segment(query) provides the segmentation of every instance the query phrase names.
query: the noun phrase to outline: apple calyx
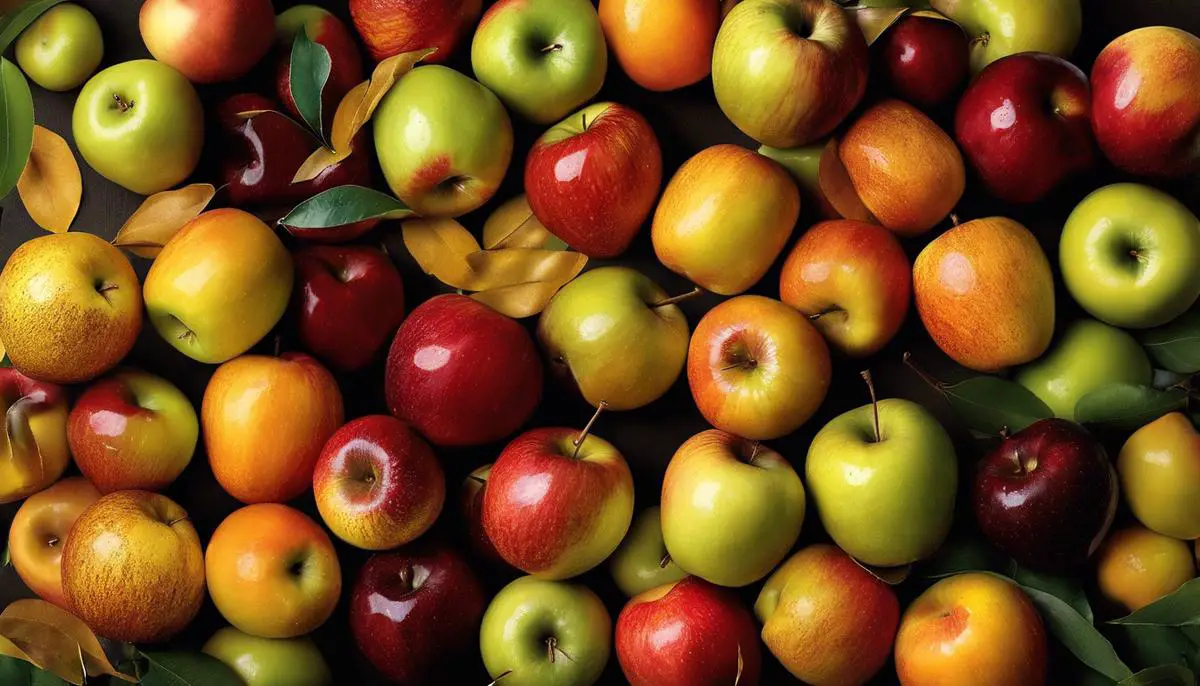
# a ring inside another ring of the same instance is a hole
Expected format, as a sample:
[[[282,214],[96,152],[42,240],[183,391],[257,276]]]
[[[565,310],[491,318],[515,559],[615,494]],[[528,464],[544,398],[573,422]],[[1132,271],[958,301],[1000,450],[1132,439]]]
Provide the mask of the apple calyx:
[[[571,442],[574,447],[572,455],[572,459],[578,459],[578,453],[584,441],[590,433],[593,426],[601,414],[608,406],[607,402],[602,400],[598,405],[594,413],[581,431],[578,437]]]
[[[650,309],[655,309],[669,305],[676,304],[699,295],[704,291],[698,286],[689,291],[682,294],[666,298],[660,301],[650,304]]]
[[[878,443],[882,442],[877,397],[871,374],[869,370],[863,370],[860,374],[867,386],[870,396],[872,408],[875,442]]]

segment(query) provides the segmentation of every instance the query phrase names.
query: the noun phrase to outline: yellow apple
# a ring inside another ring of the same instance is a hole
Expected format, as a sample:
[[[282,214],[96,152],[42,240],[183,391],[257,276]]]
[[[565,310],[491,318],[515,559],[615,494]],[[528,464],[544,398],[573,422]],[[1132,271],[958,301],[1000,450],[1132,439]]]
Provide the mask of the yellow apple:
[[[1121,491],[1137,519],[1148,528],[1166,536],[1187,540],[1200,538],[1200,435],[1187,416],[1180,412],[1172,412],[1146,425],[1129,437],[1117,458],[1117,469],[1121,483]]]
[[[1193,552],[1187,543],[1136,525],[1111,533],[1097,552],[1097,579],[1100,592],[1116,611],[1125,614],[1135,611],[1173,592],[1195,576]]]

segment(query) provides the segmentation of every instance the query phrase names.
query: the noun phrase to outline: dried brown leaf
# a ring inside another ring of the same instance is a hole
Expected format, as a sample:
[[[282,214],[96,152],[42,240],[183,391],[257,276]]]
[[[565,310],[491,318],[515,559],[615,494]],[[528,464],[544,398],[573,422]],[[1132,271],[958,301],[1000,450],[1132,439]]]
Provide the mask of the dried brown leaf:
[[[22,599],[9,604],[0,615],[0,635],[25,655],[25,659],[41,669],[48,671],[73,684],[83,684],[86,676],[110,675],[129,682],[137,682],[133,678],[118,671],[108,659],[94,633],[76,616],[48,602],[38,599]]]
[[[141,205],[128,219],[112,241],[113,245],[124,248],[141,257],[153,259],[172,237],[189,222],[203,212],[217,191],[211,184],[192,184],[181,188],[157,193],[146,198]]]
[[[67,142],[56,133],[39,125],[35,125],[32,150],[17,185],[18,192],[22,202],[32,219],[42,228],[55,233],[62,233],[68,230],[79,209],[82,195],[82,179],[79,167]]]
[[[527,196],[522,194],[507,201],[494,210],[485,223],[483,230],[483,245],[485,249],[508,248],[543,248],[564,246],[534,215],[528,203]]]

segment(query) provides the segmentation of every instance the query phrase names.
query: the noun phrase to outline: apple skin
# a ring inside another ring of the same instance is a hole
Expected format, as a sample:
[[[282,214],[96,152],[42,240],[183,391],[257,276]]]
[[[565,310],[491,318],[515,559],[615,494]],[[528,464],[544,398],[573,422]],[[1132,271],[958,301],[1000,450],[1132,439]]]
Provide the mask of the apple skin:
[[[763,624],[762,639],[770,651],[797,679],[814,684],[863,684],[870,680],[888,660],[899,623],[899,603],[893,590],[834,545],[818,544],[802,549],[777,568],[765,583],[754,605],[755,613]]]
[[[688,379],[694,401],[704,418],[716,428],[753,440],[769,440],[783,436],[802,426],[816,411],[823,401],[831,381],[831,361],[827,344],[808,318],[781,302],[757,295],[741,295],[721,303],[707,313],[694,330],[689,347],[687,366]]]
[[[1183,540],[1200,539],[1200,434],[1186,415],[1180,412],[1172,412],[1144,426],[1130,436],[1118,454],[1117,465],[1122,494],[1139,522],[1155,532]]]
[[[14,502],[38,492],[54,483],[63,473],[71,459],[67,439],[67,401],[65,389],[54,384],[31,379],[14,368],[0,368],[0,410],[4,410],[3,445],[0,449],[0,504]]]
[[[925,110],[933,109],[952,100],[969,75],[969,48],[966,33],[953,22],[921,16],[905,16],[888,28],[871,47],[874,58],[871,73],[880,75],[895,96]]]
[[[527,120],[543,125],[559,120],[594,97],[604,82],[608,60],[605,39],[596,10],[589,0],[498,0],[484,13],[474,34],[471,49],[471,66],[479,81],[496,93],[506,106]]]
[[[1055,418],[1041,420],[1006,439],[978,464],[973,489],[973,507],[983,535],[996,547],[1029,569],[1058,572],[1080,567],[1094,553],[1111,526],[1116,511],[1118,487],[1117,476],[1101,444],[1080,426],[1066,420]]]
[[[295,299],[300,340],[305,348],[337,370],[350,372],[362,369],[377,358],[403,320],[405,312],[404,287],[400,274],[388,256],[380,250],[364,246],[309,246],[293,253],[297,279],[297,295]]]
[[[212,83],[235,80],[243,76],[266,55],[272,44],[275,14],[270,0],[147,0],[140,9],[139,24],[142,37],[149,51],[157,60],[173,67],[194,83]]]
[[[472,470],[460,486],[459,499],[460,511],[472,552],[485,563],[497,566],[507,566],[507,564],[496,550],[483,527],[483,503],[488,479],[493,465],[487,464]]]
[[[1092,68],[1092,123],[1101,151],[1118,168],[1131,174],[1178,177],[1200,170],[1200,93],[1188,86],[1200,79],[1200,37],[1176,28],[1155,26],[1136,29],[1117,38],[1101,51]]]
[[[61,556],[71,526],[83,511],[102,496],[85,478],[72,477],[58,481],[47,488],[27,498],[15,514],[10,527],[7,543],[11,564],[27,587],[43,599],[69,611],[62,585]]]
[[[529,335],[518,323],[463,295],[450,294],[433,297],[412,311],[397,332],[388,354],[384,383],[388,406],[393,415],[409,423],[436,446],[469,446],[493,442],[512,434],[529,419],[541,398],[542,368],[536,348]]]
[[[908,258],[895,235],[877,225],[849,220],[834,220],[813,225],[796,243],[787,257],[780,276],[780,299],[809,317],[834,350],[847,357],[859,358],[875,354],[896,335],[908,314],[912,288],[912,273]]]
[[[276,63],[276,92],[279,99],[294,117],[301,118],[291,93],[290,76],[291,51],[297,32],[303,28],[308,38],[326,49],[330,57],[330,72],[322,93],[322,117],[327,129],[331,127],[334,113],[342,99],[350,90],[363,81],[362,58],[353,35],[346,25],[334,15],[323,8],[313,5],[297,5],[282,12],[275,19],[275,41],[280,53]]]
[[[497,97],[483,85],[449,68],[439,65],[423,65],[406,74],[384,97],[372,118],[377,157],[388,185],[400,200],[422,217],[455,217],[478,208],[493,196],[504,177],[511,159],[513,146],[512,124],[507,113]]]
[[[1200,220],[1184,205],[1166,193],[1141,184],[1119,183],[1100,188],[1084,198],[1068,217],[1060,238],[1059,261],[1064,283],[1074,299],[1092,315],[1114,326],[1126,328],[1147,328],[1165,324],[1187,311],[1200,297],[1200,275],[1191,256],[1200,254]]]
[[[990,686],[1026,686],[1046,683],[1047,661],[1046,635],[1040,616],[1029,598],[1012,582],[997,576],[978,572],[960,574],[938,581],[913,602],[904,613],[895,645],[896,670],[901,684],[976,684],[984,674]]]
[[[1097,582],[1101,595],[1115,613],[1122,616],[1138,610],[1171,593],[1195,577],[1195,564],[1191,547],[1184,541],[1156,533],[1137,525],[1115,531],[1106,539],[1097,553]]]
[[[755,624],[750,614],[731,591],[693,577],[652,589],[634,597],[623,608],[616,622],[615,647],[622,671],[631,686],[727,686],[734,683],[746,686],[758,686],[762,657]]]
[[[167,380],[140,370],[126,368],[93,384],[79,396],[68,418],[67,436],[76,465],[88,480],[103,494],[130,489],[159,491],[171,484],[191,462],[199,437],[199,425],[195,411],[187,397]]]
[[[610,558],[610,570],[616,585],[628,597],[633,597],[655,588],[679,581],[688,576],[668,554],[663,537],[661,522],[661,507],[653,506],[642,511],[634,520],[625,538]]]
[[[1062,58],[1044,53],[1020,53],[993,62],[975,78],[959,102],[955,120],[956,137],[966,157],[992,195],[1007,202],[1028,203],[1042,199],[1065,179],[1090,169],[1096,164],[1095,145],[1091,129],[1091,95],[1086,77],[1080,69]]]
[[[1067,59],[1071,56],[1081,34],[1082,12],[1080,0],[930,0],[933,9],[945,15],[963,27],[970,39],[971,65],[973,73],[978,73],[989,64],[1001,58],[1012,54],[1032,51],[1050,53]]]
[[[331,672],[319,650],[310,638],[274,639],[252,636],[232,627],[224,627],[212,635],[204,645],[202,651],[226,664],[243,680],[246,686],[333,686],[334,680]]]
[[[552,233],[574,249],[593,258],[612,258],[625,251],[653,209],[662,181],[662,156],[658,140],[647,121],[630,107],[606,102],[593,104],[571,115],[548,130],[535,142],[526,160],[524,186],[529,204],[536,218]]]
[[[661,493],[661,518],[663,539],[673,561],[684,571],[721,586],[744,587],[764,577],[786,556],[800,534],[805,512],[805,490],[798,475],[783,456],[759,443],[717,430],[708,430],[691,437],[680,446],[667,466]]]
[[[105,495],[82,512],[72,525],[63,548],[61,561],[63,590],[70,610],[99,635],[118,641],[142,643],[164,642],[185,628],[200,611],[205,595],[205,572],[200,540],[186,512],[168,497],[144,491],[130,490]]]
[[[423,61],[427,63],[445,62],[453,55],[462,38],[470,32],[481,12],[482,0],[348,0],[349,9],[354,25],[376,63],[399,53],[432,47],[438,50]]]
[[[731,123],[755,140],[778,149],[804,145],[830,133],[856,106],[865,92],[870,56],[861,31],[845,11],[832,0],[746,0],[736,5],[722,21],[713,51],[712,79],[717,103]],[[793,28],[798,22],[804,27],[802,33]]]
[[[215,605],[225,619],[240,631],[263,638],[293,638],[310,632],[325,622],[337,604],[342,584],[338,558],[329,537],[319,525],[300,511],[281,504],[266,503],[245,506],[226,517],[213,533],[204,556],[209,592]]]
[[[484,493],[482,520],[488,538],[505,561],[524,572],[546,580],[568,579],[588,571],[608,558],[624,538],[632,521],[634,497],[632,476],[623,456],[608,441],[587,434],[577,448],[574,443],[582,433],[570,428],[543,428],[525,432],[507,445],[492,466]]]
[[[661,263],[708,291],[723,295],[733,295],[747,290],[763,277],[792,235],[801,207],[799,192],[784,168],[770,159],[739,146],[722,144],[707,148],[686,161],[670,180],[654,214],[652,237],[655,253]]]
[[[326,443],[314,470],[313,489],[318,509],[325,523],[336,536],[353,545],[370,550],[385,550],[408,543],[426,532],[441,512],[445,497],[445,477],[433,451],[406,423],[387,415],[373,415],[353,420],[336,431]]]
[[[65,3],[49,8],[22,32],[16,42],[15,56],[22,71],[39,86],[47,90],[60,92],[74,89],[84,83],[100,64],[104,51],[103,37],[98,22],[88,10],[73,3]]]
[[[722,16],[718,5],[707,0],[600,0],[597,11],[606,41],[624,72],[641,87],[653,91],[669,91],[693,84],[706,78],[711,71],[713,47]]]
[[[349,604],[350,627],[359,648],[375,668],[395,683],[408,684],[432,683],[455,662],[471,655],[474,650],[487,599],[483,588],[465,559],[445,545],[420,544],[373,556],[363,566],[352,589]]]

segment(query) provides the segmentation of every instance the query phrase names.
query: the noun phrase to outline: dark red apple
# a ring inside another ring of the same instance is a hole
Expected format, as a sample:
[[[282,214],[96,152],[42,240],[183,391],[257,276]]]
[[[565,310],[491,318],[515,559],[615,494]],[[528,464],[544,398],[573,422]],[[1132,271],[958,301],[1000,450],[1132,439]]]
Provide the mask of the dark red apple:
[[[398,330],[389,351],[384,381],[387,402],[392,414],[410,423],[435,445],[446,446],[478,445],[499,440],[513,433],[530,418],[540,399],[544,375],[537,350],[527,331],[515,321],[464,295],[448,294],[432,298],[414,309]]]
[[[485,532],[482,521],[484,496],[492,465],[488,464],[475,469],[464,479],[460,491],[460,510],[469,543],[475,554],[487,563],[506,565]]]
[[[872,47],[874,59],[873,74],[880,74],[894,95],[923,109],[930,109],[950,101],[967,78],[969,71],[969,47],[967,34],[954,22],[929,17],[906,16],[888,28]]]
[[[305,348],[339,371],[355,371],[372,362],[404,319],[404,289],[400,274],[386,254],[377,249],[363,246],[310,246],[298,250],[294,255],[297,277],[297,307],[300,339]]]
[[[535,216],[547,229],[574,249],[594,258],[609,258],[620,254],[627,248],[654,207],[662,179],[662,157],[658,140],[647,121],[631,108],[616,103],[597,103],[573,114],[544,133],[534,144],[527,158],[524,181],[528,201]]]
[[[1033,202],[1045,196],[1064,179],[1093,167],[1096,158],[1090,120],[1091,98],[1086,77],[1076,66],[1054,55],[1028,52],[1009,56],[991,63],[976,77],[960,100],[956,114],[956,136],[964,154],[991,194],[1005,201],[1017,203]]]
[[[376,669],[397,684],[432,684],[457,661],[477,650],[480,625],[486,601],[483,589],[465,560],[456,552],[441,544],[416,544],[396,551],[373,556],[362,568],[351,593],[349,612],[350,628],[361,651]]]
[[[1112,523],[1116,508],[1118,487],[1116,473],[1103,447],[1091,434],[1073,422],[1056,418],[1041,420],[1007,439],[979,463],[974,485],[974,509],[983,534],[996,547],[1027,568],[1055,572],[1068,570],[1084,563],[1099,545]]]
[[[759,682],[762,656],[757,627],[750,615],[732,592],[696,577],[689,577],[675,583],[652,589],[632,598],[621,611],[616,624],[615,648],[622,670],[631,686],[729,686],[735,683],[745,686],[756,686]],[[742,664],[739,678],[739,651]]]
[[[364,79],[362,67],[362,57],[351,31],[341,20],[326,10],[312,5],[300,5],[281,13],[276,20],[276,38],[279,49],[276,70],[276,91],[279,99],[293,116],[300,117],[291,93],[290,81],[291,75],[290,65],[292,48],[296,33],[302,28],[306,31],[308,38],[326,49],[330,57],[330,72],[322,94],[323,120],[328,130],[338,105],[346,94]]]

